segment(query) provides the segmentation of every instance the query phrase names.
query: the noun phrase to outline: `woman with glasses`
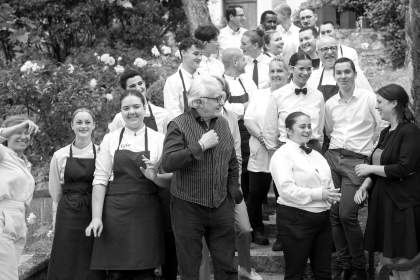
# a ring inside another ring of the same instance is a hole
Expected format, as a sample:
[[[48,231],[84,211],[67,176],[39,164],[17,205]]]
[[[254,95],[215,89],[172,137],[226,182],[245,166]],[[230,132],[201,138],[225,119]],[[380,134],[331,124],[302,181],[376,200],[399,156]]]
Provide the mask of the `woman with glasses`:
[[[35,185],[34,179],[30,172],[31,164],[23,153],[30,144],[31,134],[38,132],[38,126],[25,116],[20,115],[16,115],[7,118],[3,123],[0,129],[0,225],[0,277],[3,279],[14,280],[18,280],[18,268],[19,260],[25,245],[27,229],[25,219],[25,207],[31,202]]]

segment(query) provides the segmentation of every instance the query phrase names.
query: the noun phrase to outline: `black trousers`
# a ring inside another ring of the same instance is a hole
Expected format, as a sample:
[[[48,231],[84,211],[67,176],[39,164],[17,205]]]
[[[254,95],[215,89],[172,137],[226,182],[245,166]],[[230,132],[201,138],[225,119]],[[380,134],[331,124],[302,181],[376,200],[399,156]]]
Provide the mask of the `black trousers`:
[[[285,280],[299,280],[303,279],[304,274],[308,259],[309,257],[312,270],[316,280],[331,279],[331,265],[332,241],[330,220],[329,215],[329,211],[325,211],[320,213],[314,213],[293,207],[281,205],[277,205],[277,223],[280,231],[279,236],[284,248],[285,266]]]
[[[255,172],[249,171],[249,194],[246,202],[250,224],[254,231],[264,232],[264,227],[262,219],[262,206],[267,196],[271,181],[271,174],[264,172]]]
[[[153,280],[154,278],[154,269],[148,269],[146,270],[112,270],[108,271],[107,280]]]
[[[217,208],[212,208],[206,207],[171,196],[171,213],[172,225],[175,238],[179,267],[179,272],[182,280],[195,280],[199,279],[199,272],[202,256],[202,238],[204,237],[208,246],[213,263],[215,280],[237,280],[237,270],[234,264],[235,246],[234,213],[234,202],[228,198]]]

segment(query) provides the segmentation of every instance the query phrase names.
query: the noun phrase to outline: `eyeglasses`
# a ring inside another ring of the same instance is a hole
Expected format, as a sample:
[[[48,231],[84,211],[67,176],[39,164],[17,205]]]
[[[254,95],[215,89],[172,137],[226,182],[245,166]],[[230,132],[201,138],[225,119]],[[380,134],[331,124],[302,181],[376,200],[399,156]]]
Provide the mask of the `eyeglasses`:
[[[204,98],[209,100],[213,100],[220,104],[223,104],[225,101],[225,96],[221,95],[217,97],[209,97],[203,96],[199,98]]]
[[[328,47],[323,47],[319,49],[321,52],[325,53],[329,51],[336,52],[338,48],[336,47],[338,46],[332,46]]]

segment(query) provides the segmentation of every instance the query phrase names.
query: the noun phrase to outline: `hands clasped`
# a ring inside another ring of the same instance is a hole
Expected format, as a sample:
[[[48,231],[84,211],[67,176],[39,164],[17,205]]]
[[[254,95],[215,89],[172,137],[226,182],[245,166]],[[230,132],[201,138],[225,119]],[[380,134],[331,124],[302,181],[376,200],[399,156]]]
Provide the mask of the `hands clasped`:
[[[322,190],[322,200],[329,202],[331,204],[335,204],[335,203],[340,201],[341,195],[340,190],[335,188],[327,188]]]

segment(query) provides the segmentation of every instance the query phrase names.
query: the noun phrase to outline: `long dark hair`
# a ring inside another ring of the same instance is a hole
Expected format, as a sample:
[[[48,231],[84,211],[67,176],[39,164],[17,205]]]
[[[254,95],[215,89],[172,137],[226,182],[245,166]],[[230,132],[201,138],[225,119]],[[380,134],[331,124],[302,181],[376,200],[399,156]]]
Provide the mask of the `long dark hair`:
[[[395,110],[399,122],[415,123],[415,119],[413,114],[409,107],[409,97],[407,93],[404,88],[396,84],[389,84],[379,89],[377,92],[380,96],[389,101],[396,101],[397,103]]]

